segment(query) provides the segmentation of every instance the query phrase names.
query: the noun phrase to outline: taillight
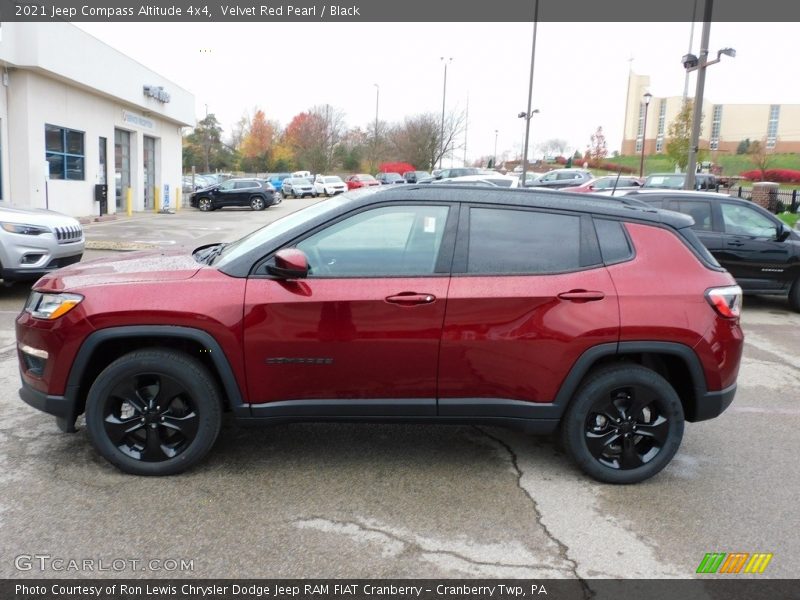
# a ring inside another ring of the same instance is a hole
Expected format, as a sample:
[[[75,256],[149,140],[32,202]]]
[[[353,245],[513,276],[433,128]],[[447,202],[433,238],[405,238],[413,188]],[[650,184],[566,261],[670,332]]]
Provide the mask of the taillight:
[[[740,316],[742,301],[742,290],[738,285],[707,289],[705,296],[708,302],[722,317],[734,319]]]

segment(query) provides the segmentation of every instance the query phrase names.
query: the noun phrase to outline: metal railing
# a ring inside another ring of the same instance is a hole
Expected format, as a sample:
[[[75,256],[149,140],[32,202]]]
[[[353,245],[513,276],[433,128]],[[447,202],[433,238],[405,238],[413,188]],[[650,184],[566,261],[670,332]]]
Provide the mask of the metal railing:
[[[800,195],[797,189],[789,190],[779,190],[770,193],[770,200],[773,193],[775,196],[775,208],[774,212],[779,212],[788,211],[792,213],[797,213],[800,203]],[[740,198],[748,200],[752,200],[752,196],[753,188],[747,188],[739,187],[728,192],[731,196],[735,195]]]

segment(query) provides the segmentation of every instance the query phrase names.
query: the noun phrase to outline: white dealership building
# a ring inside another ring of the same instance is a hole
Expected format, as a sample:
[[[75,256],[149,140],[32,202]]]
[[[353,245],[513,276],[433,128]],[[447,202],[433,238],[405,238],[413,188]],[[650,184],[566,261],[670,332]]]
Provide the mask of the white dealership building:
[[[125,211],[129,188],[134,211],[149,210],[168,202],[174,206],[181,182],[182,152],[182,127],[194,126],[194,95],[69,23],[15,23],[0,24],[0,199],[17,207],[48,208],[75,216],[99,215],[98,185],[107,185],[107,212]]]

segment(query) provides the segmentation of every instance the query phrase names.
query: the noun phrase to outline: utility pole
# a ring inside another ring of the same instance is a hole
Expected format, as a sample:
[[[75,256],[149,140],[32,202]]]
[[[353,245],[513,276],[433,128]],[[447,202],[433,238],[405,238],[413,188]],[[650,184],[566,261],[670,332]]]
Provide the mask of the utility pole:
[[[696,92],[694,100],[692,126],[689,150],[685,189],[691,190],[695,188],[697,161],[699,146],[700,129],[702,117],[702,108],[710,31],[713,4],[713,0],[705,0],[705,5],[701,38],[699,60],[697,72]]]

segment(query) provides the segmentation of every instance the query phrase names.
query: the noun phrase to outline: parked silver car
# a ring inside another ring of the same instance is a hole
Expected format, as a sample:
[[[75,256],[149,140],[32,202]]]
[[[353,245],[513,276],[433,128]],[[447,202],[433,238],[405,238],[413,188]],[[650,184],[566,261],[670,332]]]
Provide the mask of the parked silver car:
[[[6,282],[34,280],[48,272],[80,261],[84,250],[85,243],[83,230],[77,219],[57,212],[43,209],[26,209],[16,208],[4,202],[0,202],[0,277]]]

